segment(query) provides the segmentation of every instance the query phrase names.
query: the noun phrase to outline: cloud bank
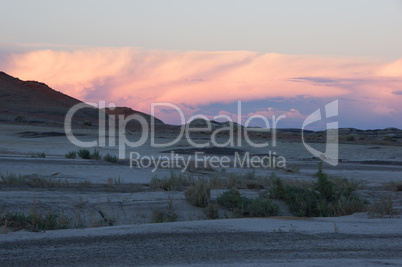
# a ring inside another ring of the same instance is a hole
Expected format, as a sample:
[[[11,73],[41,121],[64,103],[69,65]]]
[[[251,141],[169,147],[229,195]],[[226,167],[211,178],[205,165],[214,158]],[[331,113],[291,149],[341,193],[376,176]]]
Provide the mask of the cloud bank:
[[[149,113],[151,103],[160,102],[169,102],[184,108],[187,116],[200,112],[199,108],[218,103],[227,104],[240,100],[251,104],[258,100],[282,99],[281,101],[310,99],[340,99],[343,114],[349,113],[356,122],[377,120],[383,122],[385,117],[390,126],[401,127],[402,102],[402,59],[392,62],[386,62],[378,59],[329,57],[305,55],[262,54],[246,51],[213,52],[205,51],[173,51],[147,50],[136,48],[73,48],[69,50],[39,50],[3,54],[0,66],[5,72],[24,80],[37,80],[46,83],[55,89],[84,101],[95,102],[103,100]],[[301,120],[320,106],[312,107],[310,102],[310,109],[302,104],[297,108],[291,104],[280,109],[269,106],[256,106],[249,114],[278,115],[286,113],[291,118]],[[165,120],[173,123],[176,119],[167,113],[159,115]],[[214,110],[218,114],[226,110]]]

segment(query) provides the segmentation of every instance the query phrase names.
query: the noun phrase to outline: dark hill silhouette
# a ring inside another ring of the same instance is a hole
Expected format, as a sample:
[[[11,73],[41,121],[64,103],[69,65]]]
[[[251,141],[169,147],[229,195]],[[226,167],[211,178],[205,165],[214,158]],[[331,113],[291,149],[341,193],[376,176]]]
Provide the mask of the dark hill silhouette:
[[[151,123],[151,120],[152,116],[148,114],[138,111],[132,109],[127,107],[117,107],[113,109],[107,108],[105,108],[105,110],[106,114],[111,115],[115,115],[117,118],[119,114],[120,115],[124,115],[124,118],[134,114],[142,116],[148,123]],[[154,123],[157,124],[163,124],[165,123],[161,120],[155,117],[154,118]]]
[[[3,72],[0,72],[0,121],[7,121],[29,122],[48,123],[63,123],[65,116],[70,108],[75,105],[83,102],[79,100],[62,93],[54,90],[45,84],[40,82],[32,81],[24,81],[13,77]],[[98,119],[98,110],[91,108],[86,108],[78,111],[73,118],[75,122],[91,121],[94,122]]]
[[[47,85],[43,83],[35,81],[24,81],[13,77],[3,72],[0,72],[0,121],[7,122],[30,123],[50,123],[63,124],[66,115],[69,109],[75,105],[83,102],[70,96],[54,90]],[[97,109],[93,108],[83,108],[76,112],[73,118],[73,123],[78,124],[97,124],[99,114]],[[149,123],[152,116],[147,114],[124,107],[118,107],[112,111],[108,109],[105,110],[108,114],[128,116],[132,114],[139,114]],[[160,120],[155,118],[155,124],[165,124]],[[130,128],[131,121],[127,128]]]

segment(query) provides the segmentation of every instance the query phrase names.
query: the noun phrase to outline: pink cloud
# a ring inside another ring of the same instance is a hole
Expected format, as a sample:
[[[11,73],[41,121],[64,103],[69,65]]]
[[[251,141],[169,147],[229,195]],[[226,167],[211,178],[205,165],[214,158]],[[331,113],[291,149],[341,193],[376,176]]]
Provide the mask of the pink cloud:
[[[229,103],[239,100],[246,101],[280,97],[285,98],[294,98],[300,95],[322,98],[334,98],[343,97],[352,99],[361,105],[367,105],[378,114],[391,113],[402,114],[401,97],[392,93],[400,90],[402,82],[402,59],[392,62],[384,62],[376,59],[346,58],[300,55],[265,54],[243,51],[217,52],[197,51],[172,51],[146,50],[135,48],[82,48],[68,51],[41,50],[11,54],[5,62],[1,63],[3,69],[10,74],[25,80],[37,80],[49,84],[52,88],[86,101],[96,101],[100,98],[121,106],[127,106],[146,112],[150,112],[150,104],[156,102],[169,102],[182,107],[187,107],[186,113],[190,115],[196,111],[194,107],[216,103]],[[305,116],[298,111],[289,109],[287,115],[299,119]],[[270,110],[260,112],[270,114]]]
[[[251,119],[248,124],[250,126],[263,126],[267,125],[270,129],[277,123],[276,127],[283,126],[283,124],[279,121],[283,120],[295,122],[299,122],[301,126],[302,121],[308,117],[302,114],[297,110],[291,107],[289,110],[282,110],[271,107],[268,107],[267,109],[254,112],[250,112],[246,114],[240,114],[240,121],[239,118],[239,114],[235,113],[231,113],[224,110],[219,111],[218,114],[226,116],[230,118],[232,122],[237,122],[241,121],[241,124],[243,124],[249,119]],[[210,119],[214,118],[210,115]],[[221,121],[226,121],[224,120],[218,120]],[[279,117],[282,116],[282,119]],[[267,122],[266,124],[265,118]]]

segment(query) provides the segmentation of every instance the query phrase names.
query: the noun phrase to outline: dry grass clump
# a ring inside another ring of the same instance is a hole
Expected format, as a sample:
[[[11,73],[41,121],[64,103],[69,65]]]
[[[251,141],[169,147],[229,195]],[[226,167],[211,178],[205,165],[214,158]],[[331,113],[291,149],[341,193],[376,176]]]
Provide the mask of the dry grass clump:
[[[222,170],[220,174],[212,174],[209,178],[209,185],[211,189],[243,188],[256,189],[262,189],[268,187],[272,184],[272,179],[268,176],[256,176],[255,171],[251,171],[244,173],[225,173],[227,172]],[[170,177],[159,178],[155,175],[151,180],[150,187],[154,190],[163,190],[167,191],[178,190],[182,190],[184,187],[194,185],[200,178],[196,179],[191,175],[181,173],[177,174],[172,171]]]
[[[384,183],[382,186],[384,190],[397,191],[402,191],[402,181],[391,181],[387,183]]]
[[[107,185],[109,189],[112,189],[121,185],[122,185],[122,183],[120,177],[118,178],[109,178],[111,177],[107,178]]]
[[[90,159],[99,160],[103,157],[102,156],[99,151],[100,150],[95,149],[91,154],[90,150],[86,149],[80,149],[77,153],[78,156],[83,159]],[[71,154],[74,152],[69,152],[66,156],[71,153]]]
[[[186,175],[182,173],[177,174],[172,171],[170,177],[159,178],[156,176],[152,177],[150,184],[151,189],[154,190],[162,190],[169,191],[178,190],[182,190],[184,186],[189,186],[195,184],[195,180],[193,176],[189,175]]]
[[[268,187],[272,184],[269,176],[257,176],[254,171],[250,171],[243,174],[241,173],[228,173],[224,172],[221,176],[213,175],[210,179],[210,184],[212,189],[238,188],[261,189]]]
[[[94,150],[90,155],[90,159],[99,160],[103,157],[102,156],[99,151],[100,150],[95,149]]]
[[[175,213],[173,205],[173,198],[169,196],[168,198],[168,202],[167,209],[163,209],[157,208],[153,209],[152,217],[151,221],[154,223],[173,222],[177,221],[178,215]]]
[[[374,201],[368,208],[368,218],[390,218],[395,217],[396,213],[393,208],[393,206],[392,197],[390,193],[386,199],[386,197],[382,197],[379,201]]]
[[[205,213],[208,219],[219,219],[219,209],[217,203],[209,203],[205,210]]]
[[[66,222],[64,218],[60,217],[60,214],[57,214],[51,211],[44,212],[38,209],[36,204],[36,200],[34,197],[31,207],[30,211],[27,215],[21,212],[12,212],[0,213],[0,221],[1,229],[2,233],[6,233],[10,230],[17,231],[24,229],[31,231],[41,231],[48,230],[65,229],[70,228],[70,225]]]
[[[111,155],[112,154],[107,154],[102,158],[106,161],[112,163],[117,163],[118,161],[118,160],[117,156]]]
[[[206,179],[200,179],[193,185],[189,186],[189,187],[184,193],[186,198],[192,205],[200,207],[207,207],[209,203],[211,191],[211,188],[208,180]]]
[[[6,185],[19,186],[28,186],[38,188],[49,188],[64,187],[68,187],[69,185],[68,181],[66,180],[63,181],[59,179],[57,179],[50,177],[43,177],[39,175],[35,174],[29,175],[23,175],[9,174],[5,175],[1,174],[0,177],[1,179],[0,184]]]

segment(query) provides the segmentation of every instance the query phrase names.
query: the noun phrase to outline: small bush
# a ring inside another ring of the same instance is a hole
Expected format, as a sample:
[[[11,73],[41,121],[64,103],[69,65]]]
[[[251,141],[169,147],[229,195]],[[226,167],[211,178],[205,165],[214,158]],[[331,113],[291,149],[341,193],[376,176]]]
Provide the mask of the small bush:
[[[317,181],[310,186],[305,185],[302,187],[287,185],[285,186],[281,179],[277,178],[273,178],[270,194],[273,198],[282,199],[288,204],[289,208],[296,216],[307,217],[318,217],[339,216],[352,214],[352,213],[365,210],[365,201],[360,200],[358,196],[354,193],[358,185],[351,183],[345,179],[339,179],[334,182],[330,180],[327,175],[322,170],[322,163],[321,161],[317,173]]]
[[[153,222],[151,223],[159,223],[170,222],[174,222],[177,220],[177,216],[176,214],[172,215],[167,212],[163,209],[153,209],[152,217],[151,221]]]
[[[263,197],[259,197],[255,199],[250,199],[242,198],[240,192],[236,189],[231,189],[226,191],[217,198],[217,202],[222,205],[226,206],[229,210],[233,211],[233,212],[236,217],[264,217],[275,216],[279,214],[279,206],[273,203],[270,199]]]
[[[25,116],[21,115],[19,115],[15,117],[14,121],[17,122],[25,122],[26,119]]]
[[[89,159],[91,158],[91,154],[89,150],[87,149],[80,149],[77,154],[80,158],[85,159]]]
[[[247,208],[250,217],[262,217],[277,216],[279,213],[279,207],[278,205],[273,203],[270,199],[260,198],[261,197],[247,201]]]
[[[65,158],[70,159],[75,159],[77,155],[78,154],[74,151],[71,151],[65,154]]]
[[[402,191],[402,181],[391,181],[387,183],[384,183],[382,187],[383,187],[384,190],[398,191]]]
[[[291,168],[286,170],[288,172],[295,173],[299,173],[300,171],[299,167],[296,165],[292,165]]]
[[[393,208],[392,198],[391,193],[386,200],[385,196],[384,198],[383,196],[380,201],[376,201],[371,204],[368,208],[368,217],[371,218],[392,218],[396,214]]]
[[[95,160],[99,160],[103,157],[102,156],[99,151],[100,150],[94,149],[93,153],[91,155],[90,153],[90,158]]]
[[[211,191],[209,183],[206,179],[200,179],[194,184],[196,185],[191,185],[184,193],[186,198],[192,205],[200,207],[205,207],[209,204],[210,196]]]
[[[355,137],[353,135],[350,135],[346,136],[346,141],[350,141],[351,142],[355,141]]]
[[[210,219],[219,219],[219,215],[218,210],[219,212],[218,206],[215,202],[215,204],[209,203],[205,210],[207,218]]]
[[[118,159],[117,156],[111,155],[112,154],[107,154],[103,157],[105,161],[112,163],[117,163]]]
[[[177,215],[174,211],[173,204],[173,200],[170,196],[168,199],[168,201],[167,210],[163,209],[153,209],[152,218],[153,219],[151,219],[153,223],[174,222],[176,221],[178,216]]]
[[[108,188],[110,189],[116,186],[120,186],[122,183],[121,178],[120,180],[120,176],[119,178],[107,178]]]
[[[45,215],[41,214],[43,213],[31,212],[28,216],[21,212],[14,212],[16,213],[6,212],[0,219],[0,224],[8,228],[12,227],[15,232],[22,229],[31,230],[29,231],[48,230],[63,229],[68,228],[68,225],[60,224],[58,219],[59,215],[48,211]]]
[[[43,153],[37,153],[31,156],[33,158],[45,158],[46,156],[45,152],[41,152]]]
[[[244,179],[250,180],[254,180],[256,179],[255,170],[251,171],[249,171],[244,175]]]
[[[233,188],[223,193],[217,198],[217,202],[221,205],[228,207],[230,210],[234,210],[234,209],[239,207],[242,206],[243,202],[240,192],[236,189]]]
[[[83,121],[83,126],[92,126],[92,122],[90,121],[85,121],[84,123]]]

